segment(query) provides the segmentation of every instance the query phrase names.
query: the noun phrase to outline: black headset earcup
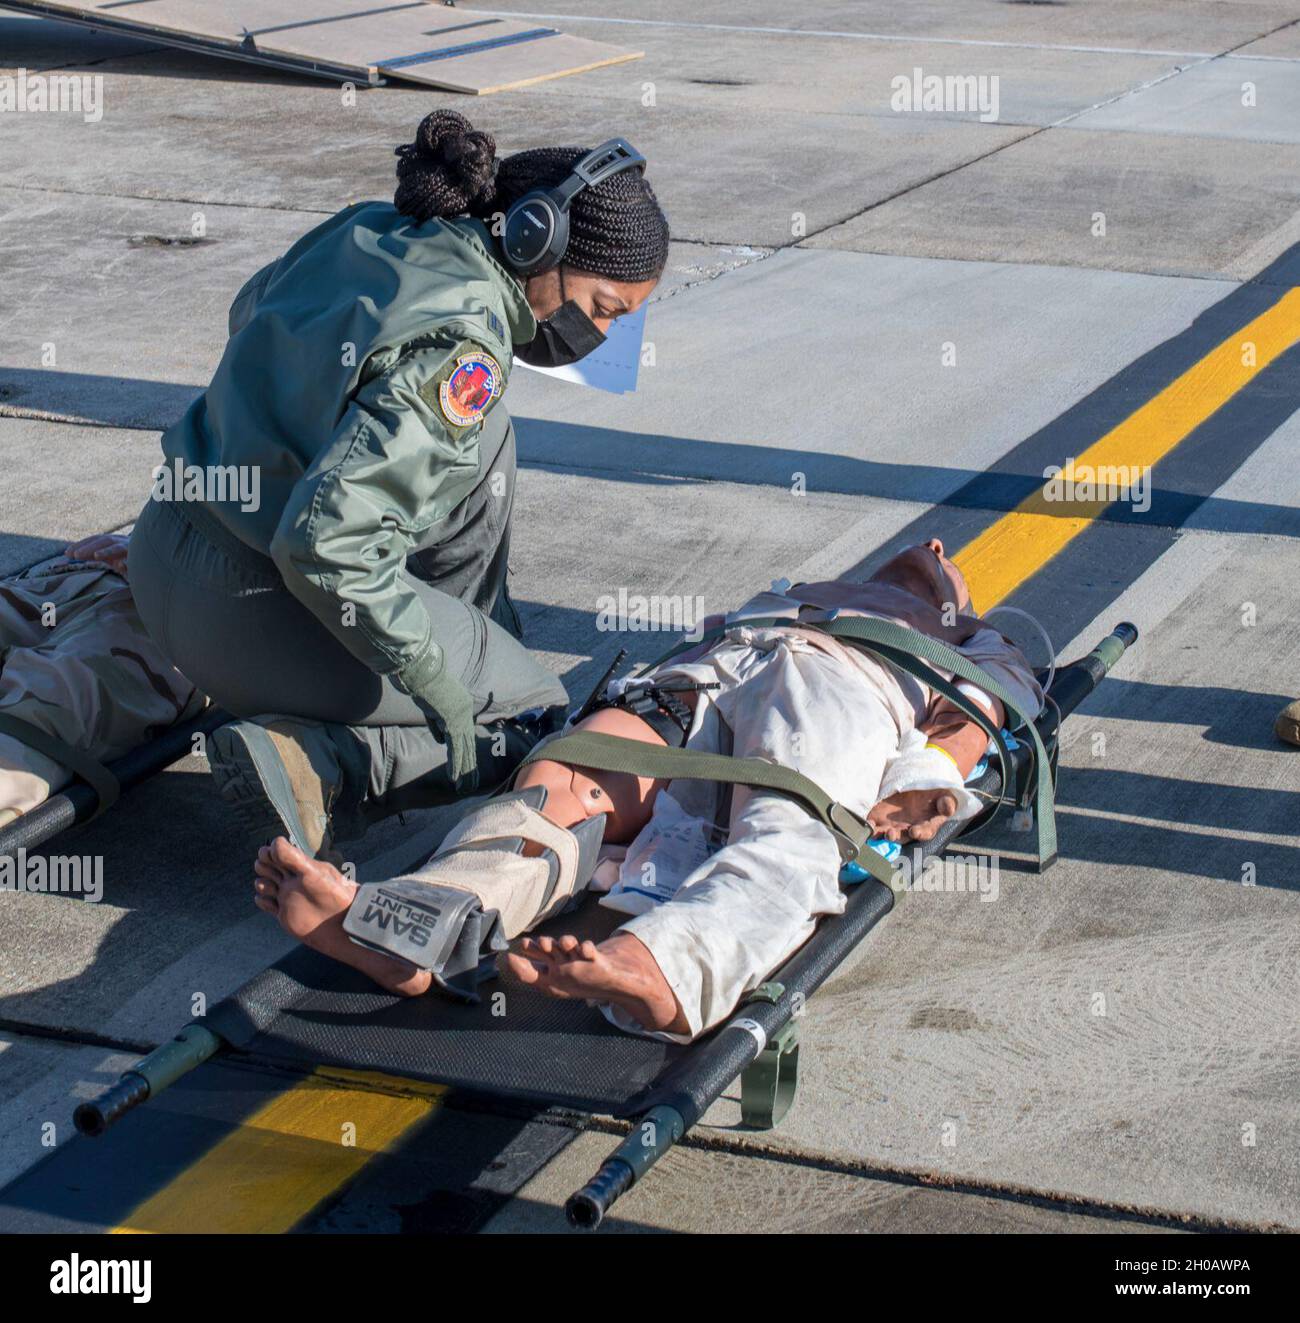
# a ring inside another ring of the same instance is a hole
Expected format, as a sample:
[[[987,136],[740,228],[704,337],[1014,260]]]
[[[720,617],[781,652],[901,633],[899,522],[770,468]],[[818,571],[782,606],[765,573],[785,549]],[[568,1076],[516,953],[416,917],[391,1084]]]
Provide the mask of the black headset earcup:
[[[546,192],[538,190],[526,194],[510,207],[505,216],[502,239],[506,257],[512,267],[522,275],[530,275],[547,269],[560,261],[567,246],[568,234],[568,217]]]
[[[569,215],[567,210],[556,211],[556,222],[546,254],[542,262],[533,270],[545,271],[559,264],[567,252],[569,233]]]
[[[562,262],[567,250],[569,235],[569,205],[583,189],[597,185],[612,175],[628,169],[644,169],[645,159],[628,143],[620,138],[612,139],[587,153],[575,164],[566,178],[555,188],[535,189],[525,194],[507,210],[503,223],[502,244],[506,260],[519,275],[528,276],[548,270]]]

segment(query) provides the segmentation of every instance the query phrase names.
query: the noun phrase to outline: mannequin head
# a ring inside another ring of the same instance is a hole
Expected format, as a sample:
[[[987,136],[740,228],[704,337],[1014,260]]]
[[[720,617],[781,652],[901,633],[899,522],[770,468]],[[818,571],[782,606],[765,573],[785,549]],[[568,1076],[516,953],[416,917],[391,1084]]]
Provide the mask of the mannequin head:
[[[890,583],[941,609],[951,603],[959,612],[969,612],[973,609],[969,589],[959,567],[946,556],[943,543],[936,537],[927,542],[906,548],[888,561],[870,576],[870,581]]]

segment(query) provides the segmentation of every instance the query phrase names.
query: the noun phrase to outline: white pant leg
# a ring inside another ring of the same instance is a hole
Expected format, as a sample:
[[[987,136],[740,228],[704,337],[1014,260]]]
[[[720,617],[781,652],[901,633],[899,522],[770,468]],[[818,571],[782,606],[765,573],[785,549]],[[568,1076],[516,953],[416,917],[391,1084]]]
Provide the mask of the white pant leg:
[[[690,875],[672,900],[622,925],[650,950],[685,1011],[692,1038],[726,1018],[746,991],[754,989],[813,933],[815,916],[842,912],[846,900],[838,884],[840,861],[834,838],[820,822],[785,796],[736,786],[727,843]],[[882,697],[854,668],[798,640],[781,640],[736,684],[717,696],[718,710],[732,731],[735,756],[762,756],[805,773],[835,799],[863,815],[874,805],[886,762],[898,751],[899,729]],[[602,1008],[615,1024],[635,1031],[635,1023],[614,1008]]]

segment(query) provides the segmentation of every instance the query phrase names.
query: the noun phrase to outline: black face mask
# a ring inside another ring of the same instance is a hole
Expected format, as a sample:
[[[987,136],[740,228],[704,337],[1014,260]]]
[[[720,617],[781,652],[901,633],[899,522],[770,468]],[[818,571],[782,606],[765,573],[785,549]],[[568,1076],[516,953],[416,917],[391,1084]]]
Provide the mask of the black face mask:
[[[538,322],[536,336],[527,343],[514,347],[514,354],[526,363],[540,367],[557,367],[574,363],[594,351],[605,341],[606,337],[579,306],[572,300],[566,300],[553,314]]]

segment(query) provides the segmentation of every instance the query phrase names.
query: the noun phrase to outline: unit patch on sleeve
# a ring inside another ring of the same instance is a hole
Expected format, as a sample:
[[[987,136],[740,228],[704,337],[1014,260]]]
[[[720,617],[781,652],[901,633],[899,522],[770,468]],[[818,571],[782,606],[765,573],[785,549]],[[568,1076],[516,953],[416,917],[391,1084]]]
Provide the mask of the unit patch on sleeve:
[[[455,427],[467,427],[478,423],[502,391],[504,379],[501,367],[492,356],[483,350],[476,350],[460,356],[438,386],[438,406],[449,424]]]

